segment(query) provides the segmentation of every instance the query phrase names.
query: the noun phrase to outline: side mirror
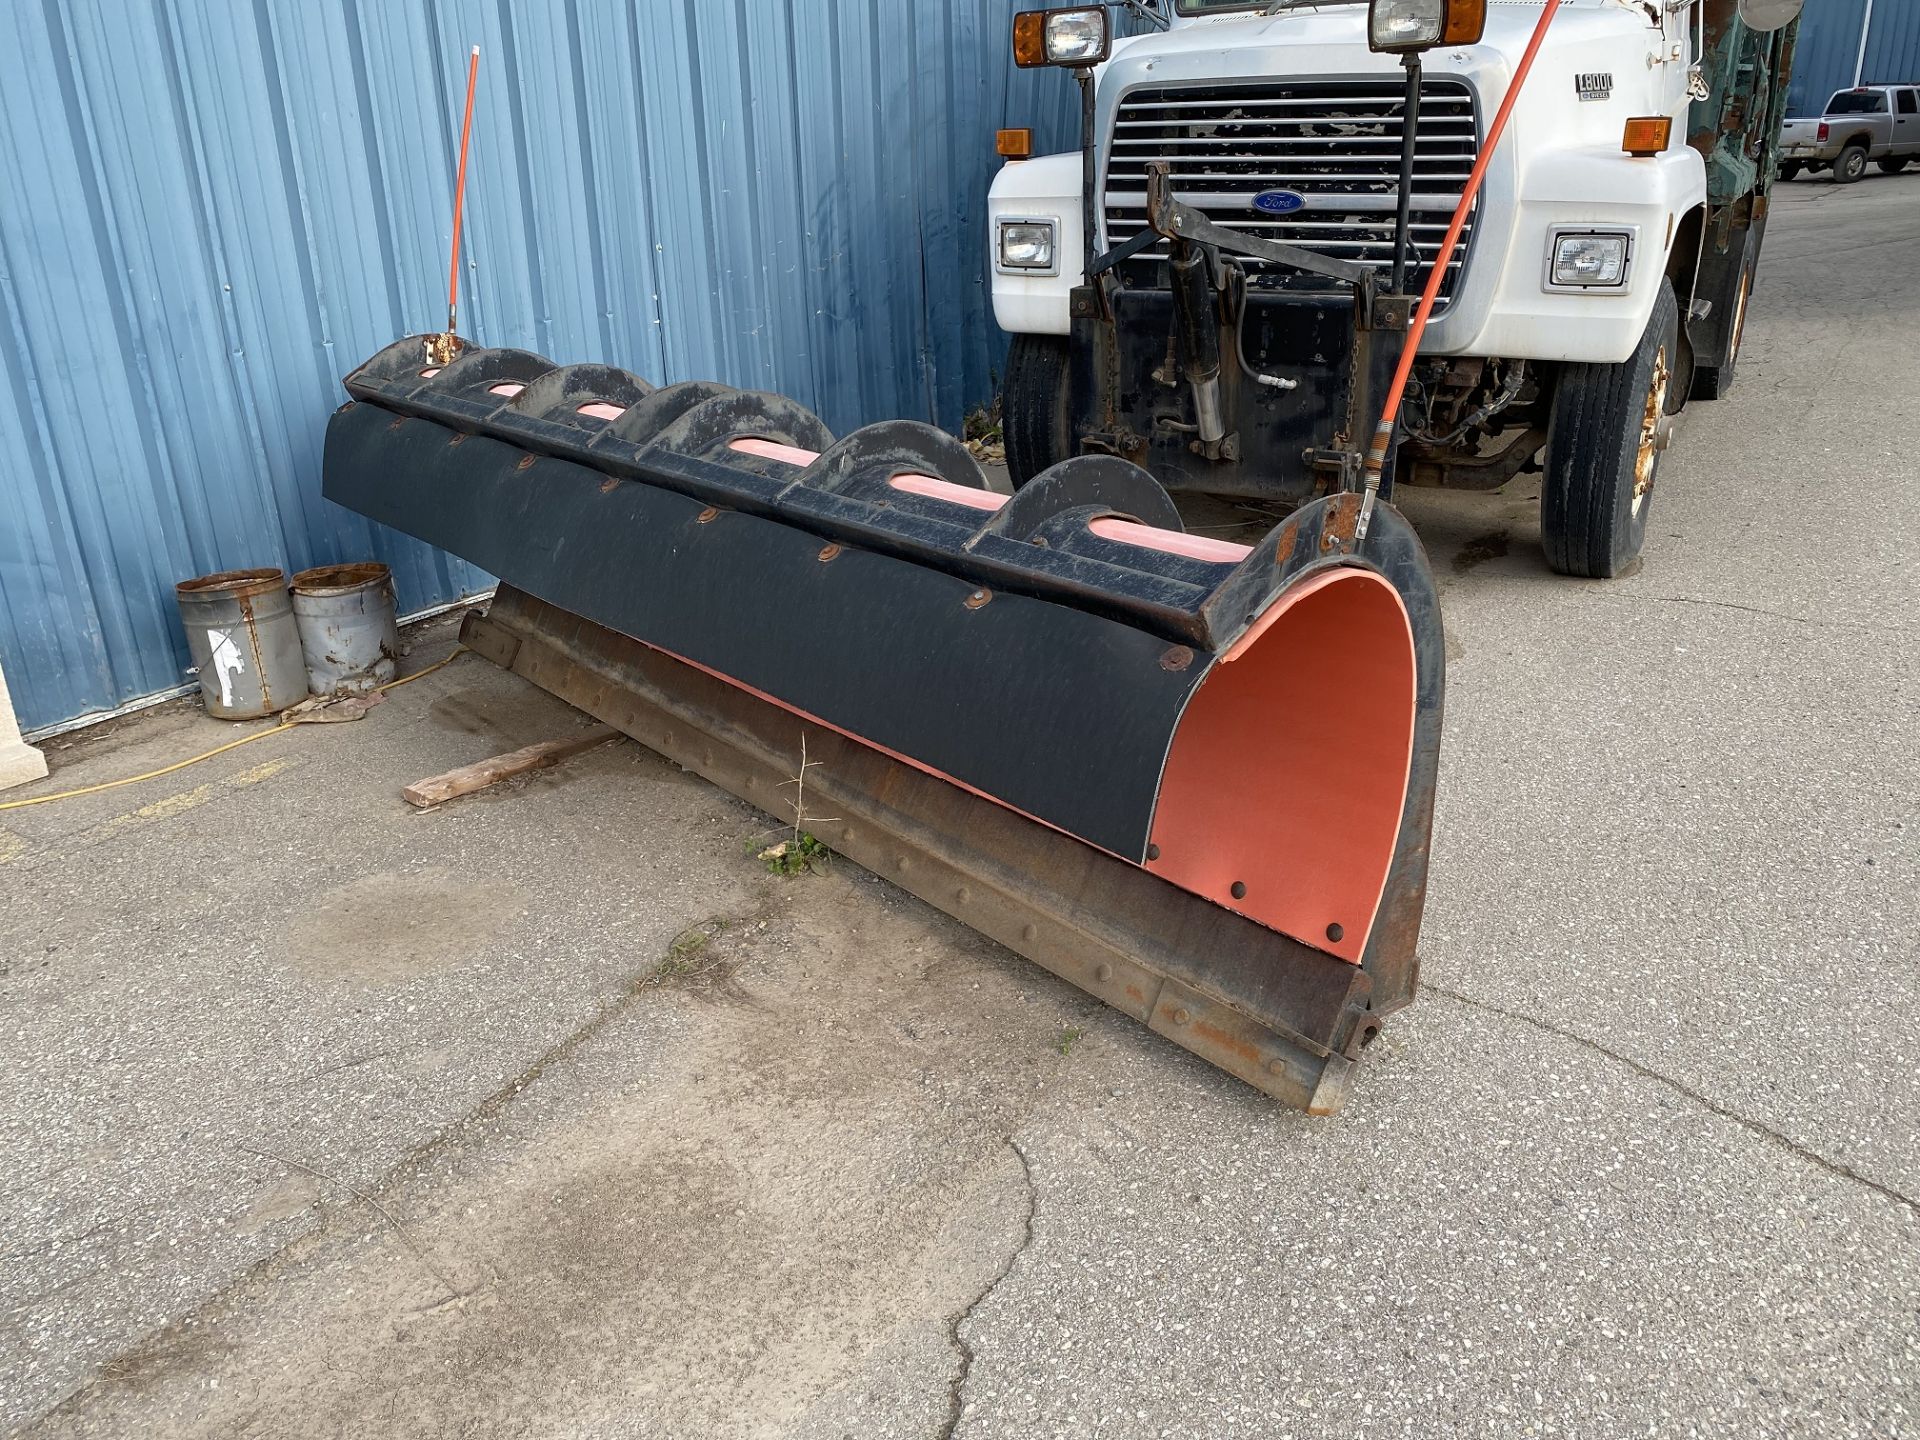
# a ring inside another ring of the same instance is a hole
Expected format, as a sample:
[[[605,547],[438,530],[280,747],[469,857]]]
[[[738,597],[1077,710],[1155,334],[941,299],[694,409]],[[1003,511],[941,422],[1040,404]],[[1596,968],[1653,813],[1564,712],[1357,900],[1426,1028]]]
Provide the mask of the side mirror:
[[[1013,45],[1015,62],[1018,67],[1059,66],[1083,70],[1106,61],[1110,50],[1110,33],[1106,9],[1097,6],[1019,12],[1013,18]]]
[[[1370,48],[1376,52],[1393,53],[1419,52],[1442,45],[1471,44],[1480,40],[1485,28],[1486,0],[1370,0],[1368,32]]]
[[[1803,7],[1804,0],[1737,0],[1736,10],[1741,21],[1751,30],[1762,33],[1770,32],[1784,27],[1798,17]]]

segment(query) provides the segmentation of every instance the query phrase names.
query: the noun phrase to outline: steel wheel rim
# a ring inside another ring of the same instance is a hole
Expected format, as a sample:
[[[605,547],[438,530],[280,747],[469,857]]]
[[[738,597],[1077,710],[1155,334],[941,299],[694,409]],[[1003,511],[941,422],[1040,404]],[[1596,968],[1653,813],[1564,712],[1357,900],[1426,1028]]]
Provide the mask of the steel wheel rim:
[[[1632,513],[1637,517],[1645,504],[1653,482],[1657,465],[1659,430],[1670,382],[1667,348],[1663,343],[1655,355],[1643,413],[1635,464]]]

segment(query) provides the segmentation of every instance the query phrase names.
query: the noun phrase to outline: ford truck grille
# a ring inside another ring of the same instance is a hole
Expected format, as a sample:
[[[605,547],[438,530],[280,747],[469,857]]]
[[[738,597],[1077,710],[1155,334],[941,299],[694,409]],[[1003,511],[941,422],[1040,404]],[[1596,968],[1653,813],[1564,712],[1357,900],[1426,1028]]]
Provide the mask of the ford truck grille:
[[[1146,228],[1146,164],[1168,161],[1175,195],[1222,225],[1340,258],[1379,266],[1384,280],[1393,257],[1404,87],[1397,78],[1349,80],[1300,80],[1134,90],[1123,99],[1115,117],[1104,200],[1107,245],[1116,245]],[[1479,149],[1474,94],[1462,81],[1440,78],[1422,81],[1411,211],[1410,285],[1417,294],[1424,283]],[[1248,260],[1257,283],[1321,287],[1330,282]],[[1255,195],[1274,190],[1295,192],[1305,205],[1286,214],[1270,214],[1255,206]],[[1143,253],[1132,277],[1162,284],[1165,245]],[[1443,301],[1451,295],[1463,267],[1472,228],[1471,214],[1440,293]]]

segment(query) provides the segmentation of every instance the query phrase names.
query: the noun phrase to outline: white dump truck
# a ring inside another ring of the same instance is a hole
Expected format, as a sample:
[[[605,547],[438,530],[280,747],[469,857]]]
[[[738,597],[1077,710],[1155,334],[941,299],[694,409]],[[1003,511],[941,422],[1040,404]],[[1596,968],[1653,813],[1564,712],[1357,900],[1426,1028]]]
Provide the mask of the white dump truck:
[[[1371,3],[1142,2],[1127,7],[1146,32],[1117,37],[1109,6],[1025,12],[1015,20],[1016,63],[1066,66],[1081,83],[1082,149],[1026,158],[1024,132],[1002,132],[1006,163],[991,188],[989,236],[995,317],[1013,335],[1002,402],[1009,464],[1017,484],[1075,453],[1113,453],[1141,463],[1169,488],[1297,502],[1355,484],[1411,313],[1476,165],[1485,168],[1408,379],[1383,483],[1496,488],[1524,471],[1543,470],[1541,525],[1548,560],[1564,574],[1611,577],[1636,559],[1671,418],[1687,402],[1719,397],[1731,382],[1764,226],[1799,0],[1565,0],[1551,20],[1499,146],[1481,151],[1541,14],[1540,0],[1375,0]]]

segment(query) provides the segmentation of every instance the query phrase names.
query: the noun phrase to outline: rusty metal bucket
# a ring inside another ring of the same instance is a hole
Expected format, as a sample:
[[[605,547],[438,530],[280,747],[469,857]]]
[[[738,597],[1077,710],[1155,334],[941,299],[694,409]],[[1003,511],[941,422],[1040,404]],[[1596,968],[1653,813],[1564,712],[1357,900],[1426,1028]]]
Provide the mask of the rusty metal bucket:
[[[399,653],[394,591],[389,566],[364,562],[311,568],[297,573],[291,584],[292,601],[312,693],[319,696],[363,695],[394,679]]]
[[[307,676],[284,572],[274,567],[217,572],[176,585],[176,599],[207,712],[218,718],[239,720],[277,713],[308,697]]]

